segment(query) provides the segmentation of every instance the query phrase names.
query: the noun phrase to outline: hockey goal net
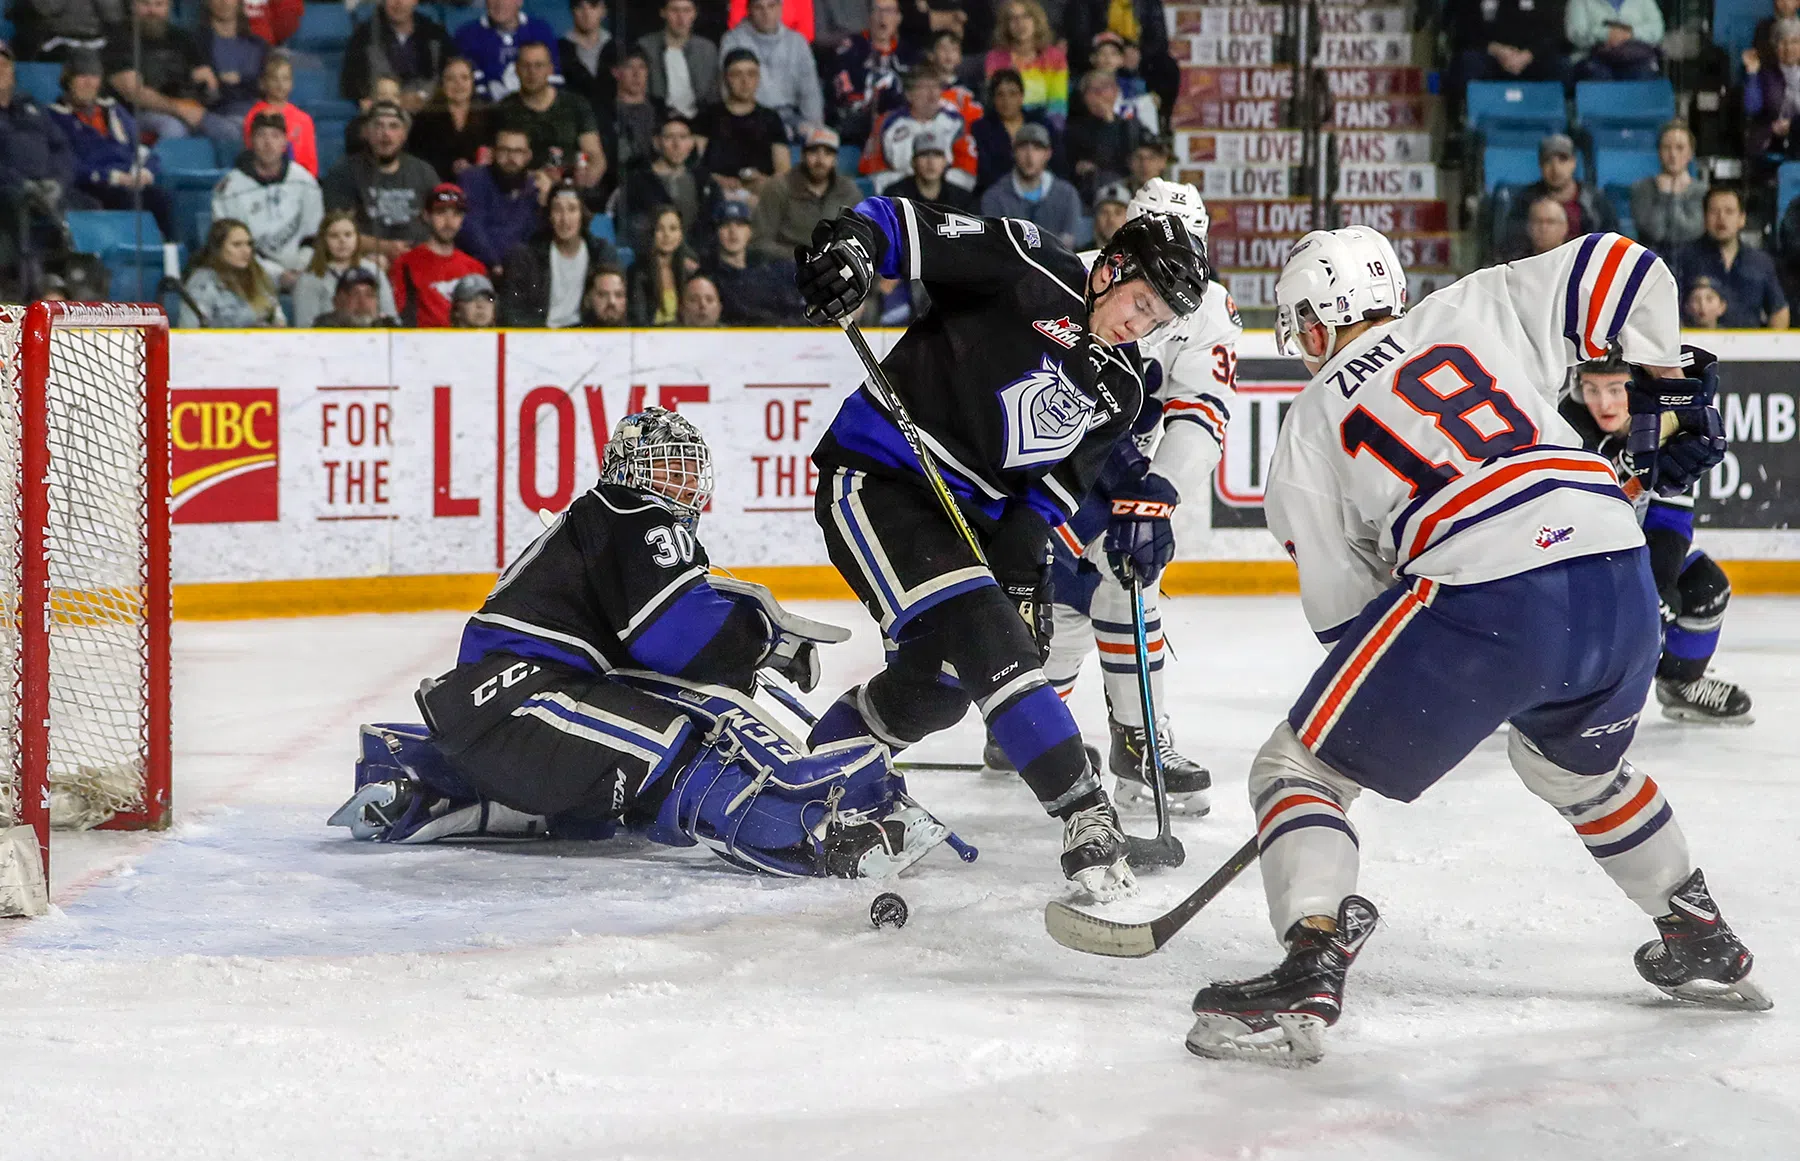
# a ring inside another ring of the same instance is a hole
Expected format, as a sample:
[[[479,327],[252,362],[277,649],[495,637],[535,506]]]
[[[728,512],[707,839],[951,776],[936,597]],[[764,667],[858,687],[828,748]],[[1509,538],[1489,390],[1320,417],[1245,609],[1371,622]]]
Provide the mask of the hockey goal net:
[[[170,812],[168,417],[168,324],[162,310],[150,306],[37,303],[28,308],[0,306],[0,914],[40,913],[46,904],[51,827],[136,829],[166,827]]]

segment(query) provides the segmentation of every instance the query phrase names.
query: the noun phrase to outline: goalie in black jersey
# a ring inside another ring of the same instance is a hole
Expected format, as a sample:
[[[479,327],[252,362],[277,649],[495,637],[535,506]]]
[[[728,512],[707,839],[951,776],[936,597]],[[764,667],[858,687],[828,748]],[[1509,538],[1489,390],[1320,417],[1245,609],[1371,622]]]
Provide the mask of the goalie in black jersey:
[[[456,668],[421,687],[416,700],[427,724],[364,725],[355,795],[329,819],[361,838],[393,843],[486,837],[606,838],[621,824],[671,846],[701,844],[743,868],[784,875],[880,876],[902,870],[947,835],[945,828],[909,800],[882,747],[867,738],[808,749],[752,698],[759,670],[774,670],[809,691],[818,680],[817,644],[846,640],[848,632],[783,610],[763,586],[713,577],[694,529],[712,491],[711,454],[697,430],[682,416],[652,407],[622,420],[604,451],[600,483],[570,506],[509,566],[464,630]]]
[[[1048,537],[1077,507],[1142,406],[1145,391],[1135,342],[1198,308],[1208,279],[1204,261],[1178,218],[1150,213],[1121,227],[1089,272],[1076,256],[1027,220],[970,217],[909,199],[873,197],[820,226],[797,256],[798,284],[815,321],[843,319],[858,310],[876,275],[923,281],[933,305],[901,337],[881,364],[987,559],[977,555],[929,484],[891,403],[867,385],[845,402],[812,457],[822,471],[815,509],[833,562],[878,622],[891,650],[886,671],[843,695],[813,730],[813,742],[873,735],[897,750],[959,721],[971,702],[1048,813],[1065,822],[1062,870],[1096,897],[1119,894],[1133,886],[1117,817],[1072,718],[1040,668],[1048,631]],[[1133,542],[1144,547],[1144,570],[1151,579],[1166,561],[1151,559],[1168,538],[1169,505],[1144,505]]]

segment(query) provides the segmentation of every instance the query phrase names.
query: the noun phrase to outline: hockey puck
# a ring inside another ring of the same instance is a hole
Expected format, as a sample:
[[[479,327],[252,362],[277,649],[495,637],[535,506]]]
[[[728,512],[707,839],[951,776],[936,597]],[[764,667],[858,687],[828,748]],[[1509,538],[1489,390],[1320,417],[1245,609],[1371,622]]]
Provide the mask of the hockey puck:
[[[902,897],[892,892],[883,892],[873,900],[870,910],[870,919],[873,926],[879,929],[884,927],[903,928],[909,916],[908,906]]]

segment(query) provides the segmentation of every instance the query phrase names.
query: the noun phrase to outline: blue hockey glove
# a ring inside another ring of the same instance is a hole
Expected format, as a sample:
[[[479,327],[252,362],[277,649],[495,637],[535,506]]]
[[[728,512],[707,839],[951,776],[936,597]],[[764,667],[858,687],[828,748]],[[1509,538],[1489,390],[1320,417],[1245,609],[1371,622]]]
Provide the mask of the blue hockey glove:
[[[1117,578],[1128,587],[1135,579],[1147,587],[1153,586],[1162,571],[1173,557],[1175,548],[1171,519],[1179,502],[1179,493],[1171,482],[1152,472],[1146,472],[1136,482],[1115,487],[1112,496],[1111,519],[1106,533],[1105,548],[1109,565]]]
[[[1639,367],[1632,367],[1627,397],[1632,420],[1624,457],[1629,471],[1652,493],[1669,497],[1686,491],[1707,471],[1723,459],[1727,447],[1717,406],[1718,368],[1714,354],[1685,344],[1682,349],[1682,365],[1689,369],[1689,376],[1678,379],[1657,378]]]

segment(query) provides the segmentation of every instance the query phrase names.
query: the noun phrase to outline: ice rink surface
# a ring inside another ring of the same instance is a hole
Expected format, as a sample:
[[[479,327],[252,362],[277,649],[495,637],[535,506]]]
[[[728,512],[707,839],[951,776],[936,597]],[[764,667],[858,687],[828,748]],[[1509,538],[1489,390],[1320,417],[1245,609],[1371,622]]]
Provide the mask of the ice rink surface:
[[[60,836],[50,919],[0,924],[0,1159],[165,1158],[917,1159],[1486,1158],[1793,1158],[1800,1155],[1800,1065],[1792,1014],[1800,1008],[1800,767],[1793,746],[1800,709],[1800,601],[1740,598],[1731,608],[1720,663],[1756,696],[1758,724],[1747,729],[1679,727],[1650,711],[1633,756],[1667,791],[1727,916],[1751,945],[1776,1010],[1759,1016],[1678,1008],[1636,978],[1629,956],[1653,929],[1591,862],[1565,823],[1515,781],[1496,736],[1421,802],[1405,809],[1367,795],[1357,806],[1366,892],[1385,919],[1358,966],[1325,1062],[1301,1072],[1197,1061],[1182,1048],[1192,991],[1206,979],[1260,973],[1278,956],[1253,869],[1159,954],[1140,962],[1093,959],[1056,947],[1041,930],[1042,903],[1066,891],[1056,867],[1059,834],[1021,785],[952,774],[914,775],[913,793],[983,851],[972,867],[940,848],[898,884],[913,913],[903,931],[870,929],[870,883],[760,881],[697,853],[617,843],[397,850],[352,842],[322,819],[349,792],[357,722],[412,717],[410,689],[453,658],[460,616],[424,615],[177,625],[176,825],[168,834]],[[1177,824],[1190,859],[1108,913],[1135,920],[1164,910],[1236,847],[1252,826],[1241,784],[1250,759],[1321,656],[1290,598],[1186,599],[1166,603],[1177,740],[1216,774],[1213,816]],[[871,671],[879,656],[867,618],[852,605],[814,605],[805,610],[855,625],[856,640],[830,653],[818,705]],[[969,720],[908,757],[963,761],[979,754],[979,725]],[[1105,739],[1096,673],[1077,690],[1077,714],[1093,740]]]

